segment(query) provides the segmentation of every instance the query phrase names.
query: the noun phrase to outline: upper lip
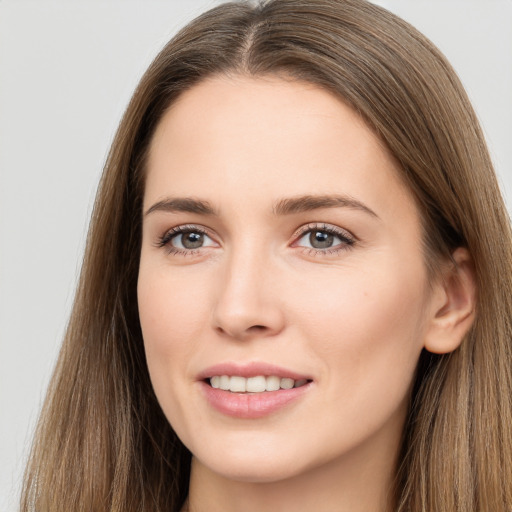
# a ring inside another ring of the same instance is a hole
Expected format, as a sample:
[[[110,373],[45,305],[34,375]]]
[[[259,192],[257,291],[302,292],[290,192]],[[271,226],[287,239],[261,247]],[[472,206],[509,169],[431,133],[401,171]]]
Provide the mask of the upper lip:
[[[292,370],[273,364],[261,362],[236,363],[232,362],[223,362],[211,366],[205,369],[198,374],[198,380],[204,380],[216,376],[228,375],[229,376],[239,376],[247,378],[259,376],[277,376],[283,378],[289,378],[295,380],[312,380],[308,375],[302,374]]]

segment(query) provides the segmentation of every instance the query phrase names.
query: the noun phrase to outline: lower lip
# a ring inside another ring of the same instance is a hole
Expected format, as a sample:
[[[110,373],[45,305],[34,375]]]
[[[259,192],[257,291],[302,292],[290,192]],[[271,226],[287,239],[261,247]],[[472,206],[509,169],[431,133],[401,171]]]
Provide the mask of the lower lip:
[[[212,387],[205,382],[201,382],[202,391],[205,395],[208,402],[212,407],[222,414],[238,418],[249,419],[261,418],[276,412],[295,402],[305,395],[310,389],[311,383],[295,388],[285,390],[283,389],[276,391],[256,393],[235,393]]]

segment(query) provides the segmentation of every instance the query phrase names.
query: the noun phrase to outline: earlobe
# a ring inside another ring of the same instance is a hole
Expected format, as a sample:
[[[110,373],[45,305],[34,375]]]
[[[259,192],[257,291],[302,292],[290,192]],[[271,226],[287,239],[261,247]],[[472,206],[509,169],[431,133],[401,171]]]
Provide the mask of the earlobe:
[[[477,289],[473,263],[469,252],[464,248],[458,248],[454,252],[450,263],[442,273],[436,286],[433,298],[433,315],[426,333],[424,345],[425,349],[433,353],[442,354],[451,352],[457,349],[473,323],[475,315]]]

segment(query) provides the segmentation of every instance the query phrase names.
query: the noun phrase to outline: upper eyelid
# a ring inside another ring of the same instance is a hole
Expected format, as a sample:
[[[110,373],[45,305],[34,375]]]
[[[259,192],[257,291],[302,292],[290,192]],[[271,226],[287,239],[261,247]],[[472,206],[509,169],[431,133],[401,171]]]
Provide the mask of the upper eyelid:
[[[346,229],[336,225],[322,222],[312,222],[314,223],[309,223],[302,226],[295,231],[292,237],[295,239],[303,235],[308,232],[313,230],[322,231],[327,231],[336,234],[344,236],[352,240],[357,241],[358,239],[352,232]]]
[[[165,231],[164,236],[166,236],[169,234],[178,234],[186,232],[191,232],[195,231],[200,232],[204,234],[211,235],[212,231],[204,226],[197,224],[183,224],[171,228]]]

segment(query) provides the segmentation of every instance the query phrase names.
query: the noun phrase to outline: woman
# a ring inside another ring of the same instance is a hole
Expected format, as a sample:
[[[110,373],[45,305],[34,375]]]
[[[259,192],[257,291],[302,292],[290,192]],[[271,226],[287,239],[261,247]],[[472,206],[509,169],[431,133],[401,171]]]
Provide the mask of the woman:
[[[97,197],[75,307],[43,413],[26,478],[22,510],[296,510],[503,511],[512,509],[510,311],[511,247],[510,226],[476,117],[450,65],[422,35],[386,11],[361,0],[276,0],[259,5],[227,4],[204,14],[179,33],[155,59],[136,90],[115,138]]]

